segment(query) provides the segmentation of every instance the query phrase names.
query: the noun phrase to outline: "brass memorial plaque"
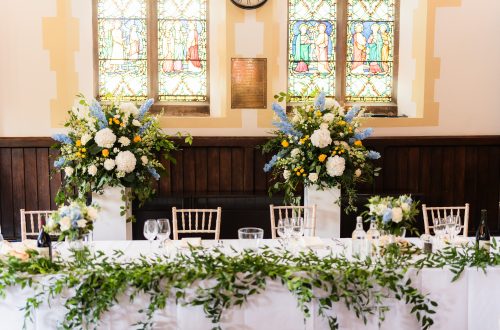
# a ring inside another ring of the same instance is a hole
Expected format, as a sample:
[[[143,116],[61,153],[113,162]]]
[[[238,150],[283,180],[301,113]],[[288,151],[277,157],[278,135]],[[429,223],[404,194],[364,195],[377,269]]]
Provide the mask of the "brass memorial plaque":
[[[265,109],[267,104],[267,58],[232,58],[231,69],[231,108],[244,109]]]

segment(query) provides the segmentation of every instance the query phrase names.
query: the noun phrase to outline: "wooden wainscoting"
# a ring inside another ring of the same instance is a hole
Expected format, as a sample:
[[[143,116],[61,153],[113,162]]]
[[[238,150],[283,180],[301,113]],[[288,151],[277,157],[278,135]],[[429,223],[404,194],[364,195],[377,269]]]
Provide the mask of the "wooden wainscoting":
[[[360,187],[359,206],[363,206],[367,197],[373,194],[391,194],[410,193],[429,205],[458,205],[467,202],[471,204],[471,217],[470,234],[474,233],[481,209],[487,209],[490,229],[494,235],[500,235],[499,203],[500,199],[500,136],[454,137],[400,137],[372,138],[366,141],[366,145],[380,152],[383,157],[377,162],[382,168],[380,176],[371,184]],[[178,164],[164,163],[169,174],[163,177],[157,186],[158,196],[140,208],[133,208],[138,221],[134,228],[134,237],[142,240],[142,223],[146,218],[170,217],[171,207],[211,207],[219,205],[223,206],[222,227],[222,238],[236,237],[236,228],[248,225],[259,226],[265,229],[266,236],[270,236],[267,204],[281,202],[281,196],[267,197],[270,176],[263,173],[262,169],[269,156],[265,157],[255,147],[266,141],[266,137],[196,137],[192,146],[188,146],[179,141],[182,149],[174,154]],[[48,177],[54,160],[49,158],[57,154],[49,148],[53,142],[50,138],[0,138],[0,223],[3,235],[9,239],[20,238],[19,209],[55,209],[54,198],[62,177],[56,174],[52,180]],[[342,217],[342,236],[351,236],[354,213]]]

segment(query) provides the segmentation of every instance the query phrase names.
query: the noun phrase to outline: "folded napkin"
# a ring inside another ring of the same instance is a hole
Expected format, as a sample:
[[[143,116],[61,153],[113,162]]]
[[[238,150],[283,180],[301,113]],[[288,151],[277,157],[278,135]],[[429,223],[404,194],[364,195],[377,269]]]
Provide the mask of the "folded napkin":
[[[201,241],[202,241],[200,237],[188,237],[186,238],[182,238],[180,242],[179,247],[183,248],[187,248],[190,246],[196,247],[200,247],[201,245]]]
[[[36,240],[24,240],[26,241],[13,243],[6,241],[2,241],[0,253],[18,258],[25,261],[29,259],[29,254],[25,251],[30,250],[37,250],[37,245]]]
[[[314,236],[304,236],[299,239],[299,243],[302,247],[309,248],[323,248],[327,246],[322,240],[321,238]]]
[[[464,237],[456,237],[453,241],[452,243],[449,239],[450,238],[445,238],[444,241],[447,244],[451,244],[457,246],[465,246],[469,243],[469,239]]]

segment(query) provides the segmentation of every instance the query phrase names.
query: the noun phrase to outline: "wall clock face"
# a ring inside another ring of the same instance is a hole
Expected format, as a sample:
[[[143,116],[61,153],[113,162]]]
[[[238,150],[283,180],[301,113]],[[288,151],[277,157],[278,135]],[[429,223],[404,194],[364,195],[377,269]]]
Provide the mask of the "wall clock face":
[[[266,0],[231,0],[232,3],[241,8],[246,9],[254,9],[259,7],[263,5],[268,1]]]

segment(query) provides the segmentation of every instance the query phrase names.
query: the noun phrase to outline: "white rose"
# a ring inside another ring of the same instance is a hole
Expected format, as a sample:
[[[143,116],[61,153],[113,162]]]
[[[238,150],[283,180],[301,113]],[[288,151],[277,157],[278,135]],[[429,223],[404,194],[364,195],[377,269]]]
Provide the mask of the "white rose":
[[[310,138],[311,142],[314,146],[319,148],[323,148],[331,144],[332,142],[331,136],[329,131],[324,129],[319,129],[314,131]]]
[[[318,174],[316,173],[309,173],[308,178],[310,181],[314,183],[315,182],[318,180]]]
[[[85,219],[82,219],[77,221],[77,226],[80,228],[84,228],[86,226],[87,222]]]
[[[65,175],[69,177],[70,175],[71,177],[74,172],[74,169],[71,167],[68,166],[64,168]]]
[[[375,206],[375,211],[378,216],[382,216],[385,212],[387,208],[387,206],[383,204],[379,204]]]
[[[136,120],[138,119],[133,119],[132,124],[133,125],[137,127],[140,127],[141,125],[140,121]]]
[[[87,213],[90,219],[95,220],[97,217],[98,216],[98,212],[96,208],[91,206],[90,205],[87,209]]]
[[[392,209],[392,221],[396,223],[398,223],[402,221],[403,217],[403,211],[400,207],[396,207]]]
[[[147,165],[148,163],[149,162],[147,157],[146,156],[142,156],[141,159],[141,161],[143,165]]]
[[[131,115],[135,117],[138,115],[138,110],[135,104],[134,104],[130,102],[120,103],[120,109],[124,114],[128,116]]]
[[[107,171],[111,171],[115,166],[115,161],[112,159],[106,159],[104,162],[104,167]]]
[[[87,170],[87,171],[91,176],[95,176],[97,173],[97,167],[94,165],[90,165]]]
[[[61,231],[66,231],[70,229],[71,227],[71,220],[67,215],[60,220],[60,227]]]
[[[291,172],[288,170],[284,170],[283,175],[284,179],[287,180],[290,178]]]
[[[332,108],[336,108],[340,107],[340,105],[335,99],[331,98],[326,98],[325,103],[325,108],[328,109]]]
[[[332,113],[326,113],[323,117],[323,121],[326,123],[331,123],[335,119],[335,115]]]
[[[118,141],[121,145],[125,147],[130,145],[131,142],[130,139],[124,136],[123,136],[119,138]]]
[[[296,158],[301,154],[301,153],[300,149],[296,148],[294,148],[291,152],[291,157]]]
[[[345,159],[337,155],[336,155],[332,157],[329,157],[326,164],[327,172],[329,175],[333,177],[342,175],[345,169]]]
[[[104,148],[111,148],[115,142],[116,140],[116,136],[112,131],[112,130],[108,128],[105,128],[98,131],[95,136],[95,141],[98,146]]]
[[[92,137],[90,136],[92,135],[85,133],[87,134],[83,134],[80,140],[81,140],[82,145],[86,145],[88,141],[90,141]]]
[[[355,174],[356,177],[360,177],[362,173],[361,169],[356,169]]]
[[[129,151],[122,151],[117,154],[117,155],[115,159],[116,167],[118,168],[116,168],[118,172],[130,173],[135,170],[137,160],[133,153]]]
[[[323,130],[328,130],[328,125],[329,127],[328,123],[321,123],[320,125],[320,129]]]

